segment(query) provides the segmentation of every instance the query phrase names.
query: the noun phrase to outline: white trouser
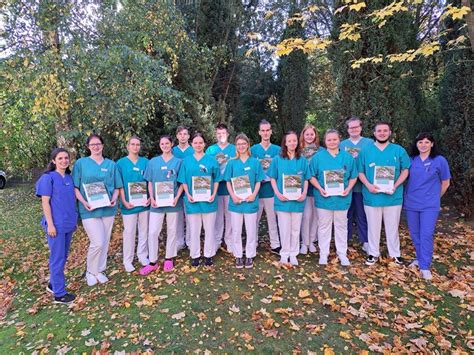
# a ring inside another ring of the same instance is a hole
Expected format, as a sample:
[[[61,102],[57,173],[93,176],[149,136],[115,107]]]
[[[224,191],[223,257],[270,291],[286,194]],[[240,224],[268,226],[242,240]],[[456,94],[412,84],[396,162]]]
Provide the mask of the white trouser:
[[[299,253],[299,240],[301,225],[302,217],[303,213],[299,212],[283,212],[277,211],[278,218],[278,222],[281,241],[281,247],[280,256],[284,258],[292,256],[297,256]]]
[[[269,198],[259,198],[259,209],[257,219],[257,232],[259,229],[260,220],[264,210],[265,210],[267,218],[268,231],[269,235],[270,243],[271,248],[274,249],[280,247],[280,240],[278,232],[278,227],[276,215],[274,209],[274,198],[273,197]]]
[[[123,264],[125,265],[133,263],[135,248],[135,238],[138,224],[138,234],[137,255],[139,262],[143,265],[148,265],[149,262],[148,257],[148,227],[149,211],[144,211],[134,214],[122,215],[124,228],[123,233]]]
[[[190,233],[190,242],[189,246],[190,252],[190,257],[193,259],[201,257],[201,237],[200,239],[201,231],[201,227],[204,226],[204,232],[205,236],[204,241],[204,256],[209,258],[214,256],[216,252],[215,237],[215,229],[216,212],[206,213],[188,214],[187,217],[189,223]]]
[[[364,205],[364,209],[366,214],[368,227],[368,241],[369,245],[368,250],[369,255],[376,257],[380,257],[380,241],[382,222],[383,218],[387,243],[387,247],[390,257],[399,257],[400,255],[399,224],[402,207],[401,205],[396,206],[374,207]]]
[[[166,240],[166,247],[165,258],[167,259],[176,257],[177,253],[177,232],[178,212],[174,212],[158,213],[152,212],[151,211],[149,221],[148,246],[150,262],[157,263],[159,256],[159,238],[162,228],[164,219],[166,214],[167,235]]]
[[[327,259],[330,251],[330,247],[333,223],[334,225],[334,236],[337,255],[338,255],[340,260],[347,259],[347,210],[335,211],[317,208],[317,212],[319,217],[318,238],[318,242],[320,253],[320,258]]]
[[[89,238],[90,242],[87,255],[87,271],[96,276],[99,272],[105,272],[107,261],[107,256],[114,220],[115,216],[111,216],[107,217],[82,219],[83,226]]]
[[[227,246],[227,249],[231,248],[232,242],[232,233],[231,226],[230,211],[228,210],[229,200],[230,196],[218,196],[218,208],[215,219],[215,245],[218,249],[222,243],[223,236],[224,236],[224,240]]]
[[[240,258],[243,256],[242,233],[242,226],[245,220],[246,237],[246,241],[245,254],[247,258],[253,258],[256,256],[257,242],[257,228],[256,230],[257,213],[248,214],[246,213],[240,213],[230,212],[231,216],[232,228],[232,235],[233,243],[232,247],[233,253],[236,258]]]
[[[314,197],[311,196],[306,198],[305,206],[302,219],[301,233],[302,241],[302,245],[308,246],[316,241],[317,237],[318,227],[318,214],[317,209],[314,204]]]
[[[182,247],[186,244],[187,245],[189,245],[190,235],[190,229],[188,225],[186,212],[185,212],[184,208],[178,212],[177,242],[178,248]]]

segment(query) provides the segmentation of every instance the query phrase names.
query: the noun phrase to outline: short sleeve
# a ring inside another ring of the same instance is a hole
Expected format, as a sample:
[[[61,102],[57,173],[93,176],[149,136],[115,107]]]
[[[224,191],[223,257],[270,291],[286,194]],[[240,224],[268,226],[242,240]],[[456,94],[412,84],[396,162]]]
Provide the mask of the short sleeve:
[[[118,168],[117,164],[113,163],[114,169],[114,184],[115,189],[118,189],[123,188],[124,184],[123,186],[122,176]]]
[[[186,164],[182,164],[180,167],[178,174],[178,178],[177,181],[182,184],[186,184]],[[149,169],[151,165],[150,163],[149,167]],[[147,170],[148,172],[148,167]]]
[[[363,150],[359,153],[358,158],[356,161],[356,168],[359,174],[360,173],[364,173],[365,175],[365,154],[366,156],[365,150]]]
[[[353,179],[358,177],[358,171],[356,163],[356,161],[351,155],[349,159],[350,169],[350,179]]]
[[[223,181],[223,177],[220,172],[220,169],[216,161],[214,161],[211,168],[212,170],[212,174],[214,182],[219,182]]]
[[[409,157],[405,149],[401,147],[400,161],[401,167],[400,165],[401,170],[408,169],[410,168],[411,164],[410,158]]]
[[[448,162],[447,161],[443,156],[439,156],[440,162],[440,176],[442,181],[446,180],[451,179],[451,176]]]
[[[36,184],[36,195],[37,197],[46,196],[52,196],[53,190],[53,182],[51,176],[48,174],[43,174],[39,179]]]
[[[232,161],[229,161],[229,162],[226,166],[224,173],[223,180],[226,181],[230,181],[232,177],[232,173],[233,165]]]
[[[303,158],[302,158],[304,162],[303,167],[304,165],[303,172],[304,180],[309,180],[311,177],[310,169],[309,168],[309,164],[307,160]]]
[[[74,185],[76,188],[80,188],[81,184],[81,161],[80,159],[73,165],[72,176]]]
[[[269,168],[267,172],[267,175],[271,178],[275,179],[276,181],[278,178],[278,164],[279,158],[277,157],[275,157],[272,161]]]
[[[260,163],[259,163],[257,159],[255,164],[256,170],[256,182],[260,182],[265,180],[266,177],[262,167]]]
[[[154,165],[151,161],[147,166],[144,172],[143,177],[147,182],[152,181],[152,171],[153,167],[152,166]]]
[[[311,160],[309,165],[310,175],[316,177],[318,172],[318,164],[319,158],[315,155]]]

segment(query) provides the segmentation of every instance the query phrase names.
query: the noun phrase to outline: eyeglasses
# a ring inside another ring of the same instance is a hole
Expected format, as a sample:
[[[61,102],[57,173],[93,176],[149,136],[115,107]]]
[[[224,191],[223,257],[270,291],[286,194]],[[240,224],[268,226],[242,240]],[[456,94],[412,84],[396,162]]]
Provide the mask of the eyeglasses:
[[[348,127],[348,129],[354,129],[361,128],[361,126],[356,126],[352,127]]]
[[[89,147],[99,147],[103,145],[102,143],[92,143],[94,144],[89,144]]]

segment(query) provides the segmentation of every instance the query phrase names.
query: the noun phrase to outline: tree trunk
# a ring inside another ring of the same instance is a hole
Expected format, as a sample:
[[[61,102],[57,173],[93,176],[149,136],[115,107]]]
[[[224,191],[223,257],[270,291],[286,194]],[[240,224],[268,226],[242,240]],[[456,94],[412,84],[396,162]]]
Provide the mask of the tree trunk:
[[[461,5],[469,7],[471,10],[466,16],[466,21],[471,47],[471,51],[474,52],[474,15],[472,10],[473,10],[470,4],[470,0],[461,0]]]

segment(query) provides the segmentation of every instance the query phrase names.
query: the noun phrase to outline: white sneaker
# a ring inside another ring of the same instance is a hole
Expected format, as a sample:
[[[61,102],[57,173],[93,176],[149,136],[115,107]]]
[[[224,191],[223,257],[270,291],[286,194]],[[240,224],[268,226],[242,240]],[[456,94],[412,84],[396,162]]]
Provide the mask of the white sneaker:
[[[288,264],[288,257],[285,257],[281,256],[279,263],[282,264]]]
[[[125,264],[124,265],[125,271],[131,273],[129,272],[133,272],[135,269],[133,265],[129,263]]]
[[[297,259],[296,256],[290,256],[290,264],[294,266],[298,266],[299,264]]]
[[[319,260],[319,265],[327,265],[328,263],[328,259],[324,257],[320,257]]]
[[[431,280],[432,278],[432,272],[431,274],[430,270],[420,270],[422,275],[423,279],[427,280]]]
[[[309,248],[309,252],[311,253],[315,253],[317,251],[316,246],[312,243],[310,243]]]
[[[368,242],[364,242],[362,246],[362,250],[366,253],[368,253],[369,247],[369,246]]]
[[[87,285],[91,287],[92,286],[96,285],[98,282],[96,276],[89,272],[86,272],[86,279]]]
[[[351,264],[348,258],[346,257],[340,257],[340,262],[342,266],[350,266]]]
[[[417,259],[414,260],[410,263],[408,267],[412,268],[420,266],[419,265],[419,263]]]
[[[99,283],[103,284],[108,282],[109,280],[106,275],[102,273],[98,273],[96,276],[97,279]]]
[[[300,250],[300,254],[307,254],[308,252],[308,247],[305,245],[301,245]]]

